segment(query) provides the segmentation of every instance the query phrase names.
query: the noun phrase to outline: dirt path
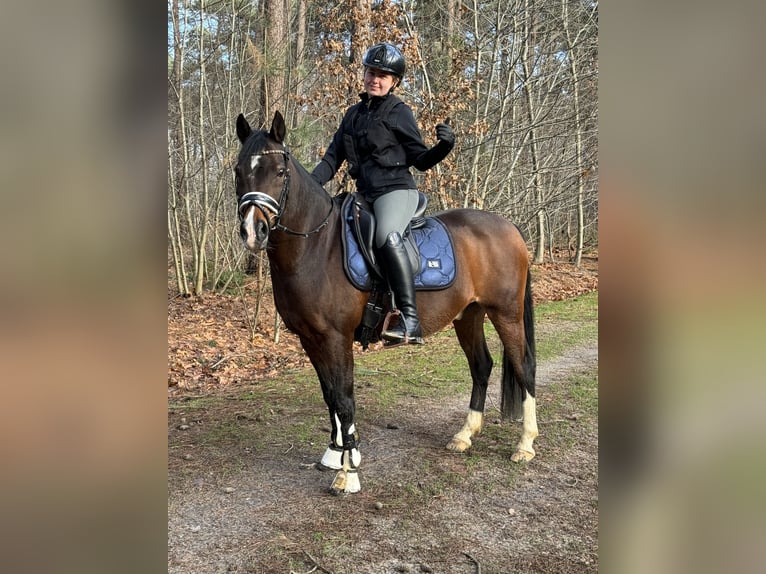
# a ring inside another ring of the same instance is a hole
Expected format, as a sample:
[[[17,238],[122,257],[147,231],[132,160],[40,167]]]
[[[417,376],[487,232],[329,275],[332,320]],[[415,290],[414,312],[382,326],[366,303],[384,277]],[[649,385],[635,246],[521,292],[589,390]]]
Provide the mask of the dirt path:
[[[596,420],[579,420],[576,412],[566,419],[576,430],[564,444],[553,440],[562,421],[539,419],[538,455],[529,465],[512,465],[507,461],[515,443],[496,440],[507,427],[516,440],[519,426],[499,422],[496,409],[499,383],[491,381],[485,430],[468,453],[456,456],[443,447],[464,421],[468,395],[440,402],[416,397],[409,411],[388,412],[383,419],[357,417],[362,439],[362,492],[354,496],[332,497],[326,491],[333,476],[315,469],[313,463],[322,455],[324,444],[295,448],[289,437],[264,448],[242,450],[237,464],[185,472],[170,470],[168,509],[168,574],[198,574],[236,572],[324,572],[366,574],[409,572],[466,573],[598,572],[598,436]],[[598,358],[596,341],[538,365],[538,402],[546,387],[579,372],[596,372]],[[174,426],[168,428],[170,448],[178,441]]]

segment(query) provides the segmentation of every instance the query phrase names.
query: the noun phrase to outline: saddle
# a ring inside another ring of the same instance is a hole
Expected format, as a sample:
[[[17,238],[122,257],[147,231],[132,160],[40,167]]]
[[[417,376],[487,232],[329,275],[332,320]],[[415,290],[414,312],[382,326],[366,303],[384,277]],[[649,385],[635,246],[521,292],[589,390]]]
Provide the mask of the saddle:
[[[377,224],[371,205],[366,199],[357,193],[349,195],[349,217],[348,222],[351,226],[351,232],[358,245],[360,253],[368,267],[372,271],[381,279],[385,277],[379,266],[374,242]],[[402,238],[409,258],[413,274],[418,273],[420,266],[419,250],[411,231],[424,226],[426,222],[424,215],[428,204],[428,197],[423,193],[419,191],[418,203],[415,213]]]
[[[355,338],[366,350],[369,343],[378,340],[383,312],[390,311],[390,298],[385,276],[379,265],[374,243],[376,222],[372,208],[368,201],[357,193],[351,193],[342,202],[342,237],[344,270],[349,280],[359,290],[371,292],[362,321],[355,333]],[[451,286],[456,276],[455,259],[451,236],[445,226],[437,217],[424,217],[428,202],[427,196],[420,191],[417,209],[403,236],[405,246],[413,272],[416,290],[439,290]]]

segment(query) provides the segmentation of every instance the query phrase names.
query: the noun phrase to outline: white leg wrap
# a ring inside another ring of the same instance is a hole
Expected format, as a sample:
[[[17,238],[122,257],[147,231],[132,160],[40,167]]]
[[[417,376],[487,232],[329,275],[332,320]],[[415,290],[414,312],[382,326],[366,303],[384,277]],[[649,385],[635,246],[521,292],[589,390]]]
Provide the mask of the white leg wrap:
[[[321,466],[338,471],[331,486],[331,493],[355,493],[361,490],[359,477],[357,469],[361,462],[361,453],[357,447],[343,451],[341,425],[338,415],[334,414],[335,431],[332,441],[322,457]],[[353,423],[349,427],[349,435],[353,436],[357,432]]]
[[[342,467],[342,457],[343,451],[335,448],[332,445],[327,448],[320,462],[321,465],[327,468],[335,470],[340,470]]]
[[[343,455],[343,451],[332,445],[330,445],[325,452],[321,460],[321,465],[327,468],[335,470],[341,470],[344,466]],[[361,454],[358,448],[352,448],[351,453],[350,464],[347,464],[348,468],[355,469],[361,464]]]
[[[357,469],[361,462],[361,456],[360,452],[357,448],[353,448],[352,450],[351,448],[351,467],[355,469],[356,467]]]

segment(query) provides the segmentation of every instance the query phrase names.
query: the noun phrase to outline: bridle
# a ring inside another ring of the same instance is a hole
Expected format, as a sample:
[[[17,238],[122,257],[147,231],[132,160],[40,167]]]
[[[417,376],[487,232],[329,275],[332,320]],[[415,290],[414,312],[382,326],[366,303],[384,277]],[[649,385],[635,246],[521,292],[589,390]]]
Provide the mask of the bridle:
[[[266,220],[268,228],[268,235],[274,229],[282,231],[290,235],[307,238],[323,229],[328,223],[333,210],[333,203],[330,201],[330,209],[327,215],[319,225],[310,231],[304,232],[295,231],[281,224],[280,219],[284,214],[290,187],[289,151],[285,148],[262,150],[259,155],[283,154],[284,159],[284,182],[278,201],[267,194],[255,191],[243,194],[238,201],[238,216],[241,223],[247,210],[250,206],[254,206],[260,210]]]

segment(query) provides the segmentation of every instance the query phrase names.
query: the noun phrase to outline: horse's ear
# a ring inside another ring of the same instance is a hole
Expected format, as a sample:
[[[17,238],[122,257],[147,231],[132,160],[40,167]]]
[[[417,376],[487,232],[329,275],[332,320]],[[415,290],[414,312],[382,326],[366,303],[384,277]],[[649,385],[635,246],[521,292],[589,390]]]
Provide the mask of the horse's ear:
[[[252,132],[252,130],[244,115],[240,113],[237,118],[236,125],[237,136],[242,143],[244,143]]]
[[[273,119],[272,124],[270,131],[270,136],[274,139],[279,143],[283,143],[286,134],[286,130],[285,123],[283,117],[279,111],[276,111]]]

